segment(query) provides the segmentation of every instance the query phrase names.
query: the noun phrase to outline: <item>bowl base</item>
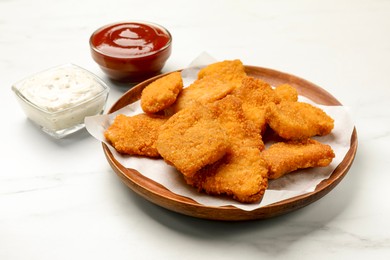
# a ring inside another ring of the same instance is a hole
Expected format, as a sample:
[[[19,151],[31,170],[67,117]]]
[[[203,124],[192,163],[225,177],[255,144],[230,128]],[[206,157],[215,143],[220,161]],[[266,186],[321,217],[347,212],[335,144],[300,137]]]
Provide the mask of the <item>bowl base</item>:
[[[83,123],[81,123],[65,129],[55,130],[49,129],[42,126],[38,126],[42,129],[42,131],[56,139],[60,139],[65,137],[82,129],[85,128],[85,124]]]

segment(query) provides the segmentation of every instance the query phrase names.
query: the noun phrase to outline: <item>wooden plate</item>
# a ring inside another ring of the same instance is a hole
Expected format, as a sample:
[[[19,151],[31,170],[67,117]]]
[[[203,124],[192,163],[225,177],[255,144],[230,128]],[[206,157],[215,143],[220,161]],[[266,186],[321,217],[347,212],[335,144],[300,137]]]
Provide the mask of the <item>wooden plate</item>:
[[[188,198],[173,193],[161,185],[147,178],[135,170],[124,167],[115,159],[107,146],[103,143],[103,150],[110,165],[123,182],[136,193],[155,204],[175,212],[199,218],[229,221],[236,221],[269,218],[288,213],[308,205],[313,202],[321,198],[333,189],[343,178],[346,175],[352,164],[357,150],[357,134],[355,128],[351,137],[351,144],[348,152],[345,157],[328,179],[324,180],[316,187],[315,191],[285,200],[251,211],[245,211],[232,206],[216,207],[211,207],[202,205]],[[295,76],[274,70],[270,69],[252,66],[245,66],[247,74],[254,77],[261,78],[273,85],[288,83],[297,89],[300,95],[306,96],[319,104],[328,105],[342,105],[339,101],[325,90],[305,80]],[[111,113],[125,106],[138,100],[144,87],[163,75],[160,75],[143,82],[137,85],[128,91],[113,105],[109,111]]]

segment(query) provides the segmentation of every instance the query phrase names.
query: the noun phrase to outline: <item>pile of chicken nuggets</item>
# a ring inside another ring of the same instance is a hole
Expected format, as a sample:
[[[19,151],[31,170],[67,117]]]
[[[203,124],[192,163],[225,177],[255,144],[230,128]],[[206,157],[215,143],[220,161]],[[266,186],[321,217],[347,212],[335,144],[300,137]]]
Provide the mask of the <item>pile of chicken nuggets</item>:
[[[253,203],[261,200],[268,186],[268,180],[279,178],[298,169],[329,166],[335,155],[331,147],[311,138],[315,136],[323,136],[329,134],[334,126],[334,120],[321,109],[310,104],[298,102],[298,91],[287,83],[274,87],[261,79],[248,76],[241,61],[237,59],[218,62],[209,65],[199,71],[197,80],[184,89],[181,72],[173,72],[156,80],[144,88],[141,97],[141,108],[145,112],[134,116],[117,115],[113,122],[105,132],[105,137],[118,152],[131,155],[161,158],[180,172],[187,183],[202,192],[212,195],[227,196],[243,203]],[[267,140],[272,140],[272,144],[265,146]]]

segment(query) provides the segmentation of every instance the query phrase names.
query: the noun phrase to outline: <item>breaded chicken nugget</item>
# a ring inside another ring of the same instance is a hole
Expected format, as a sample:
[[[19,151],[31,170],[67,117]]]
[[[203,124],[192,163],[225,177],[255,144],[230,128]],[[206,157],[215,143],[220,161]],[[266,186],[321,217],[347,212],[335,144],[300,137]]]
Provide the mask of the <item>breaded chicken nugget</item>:
[[[288,140],[303,140],[313,136],[320,135],[320,136],[329,134],[334,126],[334,120],[321,109],[310,104],[301,102],[292,102],[286,101],[279,104],[270,103],[267,108],[267,124],[281,137]]]
[[[209,103],[220,99],[232,92],[235,87],[233,83],[216,78],[202,78],[204,79],[197,80],[189,86],[181,91],[178,97],[176,102],[168,109],[168,114],[173,114],[187,107],[190,107],[194,102]]]
[[[147,86],[146,86],[142,92],[141,99],[141,106],[144,112],[149,113],[156,113],[163,110],[167,108],[175,102],[178,95],[183,88],[183,83],[182,78],[180,72],[173,72],[163,77],[158,79]]]
[[[236,89],[233,94],[241,99],[244,103],[249,104],[255,106],[262,106],[267,104],[270,102],[279,103],[280,99],[275,93],[270,84],[260,79],[252,77],[245,77],[242,81],[241,86]]]
[[[229,94],[228,96],[224,98],[209,105],[211,111],[216,119],[225,130],[229,138],[228,140],[229,144],[232,148],[230,149],[237,149],[240,147],[254,147],[258,149],[263,150],[264,148],[264,144],[262,140],[262,137],[259,132],[254,123],[246,118],[242,106],[242,101],[238,98]]]
[[[324,167],[330,164],[335,156],[334,152],[330,146],[311,139],[301,142],[292,141],[288,142],[279,142],[272,145],[267,149],[263,151],[261,155],[269,166],[269,179],[276,179],[295,170],[312,167]]]
[[[198,73],[198,80],[207,77],[214,77],[218,78],[223,81],[232,83],[236,86],[240,85],[242,80],[246,75],[245,68],[243,64],[238,58],[234,60],[227,60],[211,64],[202,69]]]
[[[251,147],[242,147],[241,149],[235,150],[216,163],[210,166],[204,168],[198,172],[191,178],[185,178],[187,183],[209,194],[216,195],[227,195],[240,202],[245,203],[252,203],[260,201],[263,196],[268,185],[268,172],[266,164],[262,158],[258,149]]]
[[[158,116],[153,116],[145,114],[141,114],[130,117],[120,114],[115,117],[113,122],[104,133],[105,137],[119,153],[122,153],[132,155],[141,155],[151,157],[160,157],[155,143],[157,139],[159,128],[166,122],[166,118]]]
[[[277,86],[274,91],[276,95],[280,100],[281,101],[294,101],[292,102],[298,101],[298,93],[296,89],[290,85],[288,84],[282,84],[278,86]]]
[[[243,109],[246,117],[254,122],[261,133],[265,132],[266,122],[266,105],[271,102],[278,103],[280,102],[280,98],[276,94],[272,88],[270,84],[262,80],[251,77],[247,77],[243,79],[241,86],[236,89],[233,94],[242,100],[243,104]]]
[[[200,70],[198,74],[198,78],[188,87],[183,90],[178,97],[176,102],[170,108],[166,110],[166,115],[171,115],[185,108],[190,106],[195,102],[209,103],[221,99],[233,91],[237,87],[241,85],[242,79],[246,77],[245,67],[240,60],[225,60],[227,61],[218,62],[211,64]]]
[[[174,166],[185,176],[191,177],[196,172],[205,166],[213,163],[224,156],[228,147],[227,136],[225,131],[213,117],[208,108],[200,104],[182,110],[174,115],[161,127],[156,144],[158,151],[166,162]]]
[[[208,106],[216,120],[222,127],[226,131],[228,138],[226,142],[229,148],[226,156],[211,165],[204,167],[192,176],[185,176],[186,182],[204,192],[216,195],[222,194],[233,197],[236,200],[245,203],[250,203],[259,201],[262,197],[267,187],[267,169],[264,162],[260,156],[260,150],[264,148],[261,136],[252,121],[248,120],[245,116],[242,109],[242,101],[238,98],[230,95],[209,105]]]

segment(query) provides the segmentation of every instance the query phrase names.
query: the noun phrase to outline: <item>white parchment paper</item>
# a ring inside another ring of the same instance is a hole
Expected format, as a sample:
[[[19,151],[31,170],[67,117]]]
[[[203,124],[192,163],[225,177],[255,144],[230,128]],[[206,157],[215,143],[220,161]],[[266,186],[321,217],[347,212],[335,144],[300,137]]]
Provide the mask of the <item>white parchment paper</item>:
[[[316,187],[322,180],[327,179],[338,165],[344,158],[350,147],[350,141],[354,126],[346,107],[342,106],[328,106],[318,105],[304,97],[299,96],[299,100],[313,104],[321,108],[335,120],[335,126],[330,135],[322,137],[314,137],[319,141],[330,145],[334,151],[336,156],[328,167],[320,167],[296,171],[292,174],[288,174],[279,179],[270,181],[269,186],[261,202],[252,204],[243,204],[230,199],[207,195],[199,192],[195,189],[185,183],[181,174],[173,167],[168,165],[161,159],[154,159],[130,156],[119,154],[105,139],[103,133],[109,126],[117,114],[133,115],[143,113],[139,101],[129,105],[119,110],[112,114],[89,117],[85,118],[85,123],[87,131],[98,140],[107,144],[114,156],[123,166],[137,170],[146,177],[164,186],[170,191],[179,195],[191,198],[201,204],[209,206],[220,206],[231,205],[241,209],[249,211],[286,199],[314,191]],[[182,75],[184,81],[184,85],[187,86],[196,78],[196,73],[202,65],[211,63],[212,59],[206,55],[201,58],[194,61],[188,69],[183,70]]]

